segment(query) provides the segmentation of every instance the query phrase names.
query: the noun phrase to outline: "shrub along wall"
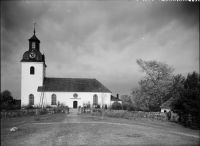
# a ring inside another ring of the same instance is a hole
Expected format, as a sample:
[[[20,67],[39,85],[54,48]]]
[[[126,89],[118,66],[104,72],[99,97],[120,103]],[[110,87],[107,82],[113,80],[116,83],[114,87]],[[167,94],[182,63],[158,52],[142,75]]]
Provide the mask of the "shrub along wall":
[[[69,109],[65,107],[57,107],[53,108],[45,108],[41,109],[43,108],[37,109],[29,109],[13,110],[5,111],[1,111],[1,118],[14,117],[32,116],[35,115],[49,114],[58,113],[69,113]]]
[[[145,118],[146,118],[154,120],[168,120],[167,115],[165,113],[155,112],[150,112],[134,111],[118,110],[105,110],[105,116],[112,117],[124,118],[129,119]],[[101,115],[101,111],[97,110],[93,110],[92,115],[97,115],[95,116]]]

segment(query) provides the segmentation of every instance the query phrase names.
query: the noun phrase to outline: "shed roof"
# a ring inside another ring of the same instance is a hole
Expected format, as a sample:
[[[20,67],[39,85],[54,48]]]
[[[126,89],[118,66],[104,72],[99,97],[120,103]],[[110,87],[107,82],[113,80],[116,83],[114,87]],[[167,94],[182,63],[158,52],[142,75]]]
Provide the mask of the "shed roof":
[[[118,98],[112,95],[111,96],[111,101],[123,101]]]
[[[170,99],[163,103],[160,107],[163,108],[171,108],[171,105],[174,99],[173,98],[172,96]]]
[[[39,92],[45,91],[46,92],[52,92],[50,91],[59,92],[101,92],[110,93],[112,92],[108,89],[102,84],[97,80],[96,79],[80,78],[45,78],[44,82],[44,86],[39,86],[38,89]]]

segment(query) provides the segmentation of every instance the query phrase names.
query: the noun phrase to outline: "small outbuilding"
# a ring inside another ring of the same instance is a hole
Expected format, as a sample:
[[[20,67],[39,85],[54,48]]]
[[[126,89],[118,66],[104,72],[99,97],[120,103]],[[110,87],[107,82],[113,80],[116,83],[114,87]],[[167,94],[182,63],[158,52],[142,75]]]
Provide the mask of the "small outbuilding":
[[[115,96],[111,95],[111,105],[115,102],[121,103],[122,105],[122,100],[119,99],[119,94],[117,94],[115,98]]]
[[[161,110],[161,112],[167,112],[171,111],[172,108],[171,105],[173,101],[173,97],[172,97],[160,106]]]

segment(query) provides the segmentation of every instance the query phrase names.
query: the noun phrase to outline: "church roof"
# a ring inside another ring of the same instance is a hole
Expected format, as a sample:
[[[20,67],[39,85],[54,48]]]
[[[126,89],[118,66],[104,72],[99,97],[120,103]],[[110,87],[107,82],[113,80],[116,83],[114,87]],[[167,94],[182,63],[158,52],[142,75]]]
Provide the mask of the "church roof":
[[[36,37],[35,32],[34,34],[29,40],[29,41],[34,40],[38,41],[39,42],[41,41]]]
[[[101,92],[110,93],[112,92],[108,89],[102,84],[97,80],[95,79],[77,78],[45,78],[44,82],[44,86],[39,86],[38,89],[39,92],[45,91],[46,92]]]
[[[34,51],[34,52],[36,55],[37,56],[33,59],[29,57],[29,53],[30,55],[31,51],[26,51],[23,55],[23,57],[21,61],[22,62],[45,62],[45,56],[43,55],[38,51]]]

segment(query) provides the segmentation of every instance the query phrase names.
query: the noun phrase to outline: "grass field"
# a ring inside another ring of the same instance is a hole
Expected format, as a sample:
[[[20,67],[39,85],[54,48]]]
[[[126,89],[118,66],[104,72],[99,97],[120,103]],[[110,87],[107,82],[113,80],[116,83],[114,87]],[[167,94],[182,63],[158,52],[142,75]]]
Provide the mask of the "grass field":
[[[39,121],[36,121],[34,116],[30,117],[23,117],[15,118],[1,119],[1,145],[5,146],[10,145],[18,146],[29,145],[44,145],[48,146],[55,145],[167,145],[165,146],[174,145],[199,145],[199,131],[195,130],[188,129],[174,123],[163,121],[140,120],[142,119],[135,120],[131,120],[118,118],[113,118],[105,117],[102,121],[100,117],[95,117],[88,114],[83,114],[76,116],[70,116],[66,114],[50,114],[48,115],[41,115]],[[8,131],[15,126],[19,128],[19,131],[12,132]]]

